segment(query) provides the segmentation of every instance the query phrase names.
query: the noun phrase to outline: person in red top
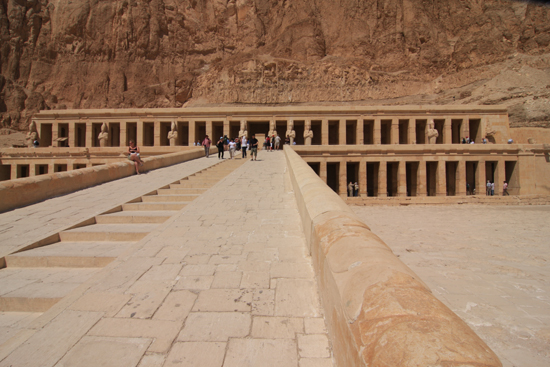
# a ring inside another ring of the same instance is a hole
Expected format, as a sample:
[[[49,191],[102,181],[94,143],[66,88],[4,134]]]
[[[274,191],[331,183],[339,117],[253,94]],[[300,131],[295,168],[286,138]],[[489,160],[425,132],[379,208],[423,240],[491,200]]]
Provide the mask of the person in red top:
[[[503,196],[508,195],[509,197],[508,189],[508,185],[507,181],[504,181],[503,186]]]
[[[205,138],[202,143],[203,147],[204,147],[206,159],[207,158],[209,157],[209,151],[211,144],[211,140],[210,140],[208,135],[206,135]]]

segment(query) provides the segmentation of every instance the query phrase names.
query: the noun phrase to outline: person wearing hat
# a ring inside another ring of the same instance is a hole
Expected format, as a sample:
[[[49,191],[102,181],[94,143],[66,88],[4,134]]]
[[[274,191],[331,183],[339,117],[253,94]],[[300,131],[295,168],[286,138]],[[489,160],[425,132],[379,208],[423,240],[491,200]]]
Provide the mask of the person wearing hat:
[[[250,146],[252,159],[250,160],[257,160],[257,153],[258,145],[258,141],[253,134],[249,142]]]
[[[217,143],[216,146],[218,149],[218,158],[220,159],[224,159],[224,143],[225,141],[223,137],[220,137],[220,138]]]

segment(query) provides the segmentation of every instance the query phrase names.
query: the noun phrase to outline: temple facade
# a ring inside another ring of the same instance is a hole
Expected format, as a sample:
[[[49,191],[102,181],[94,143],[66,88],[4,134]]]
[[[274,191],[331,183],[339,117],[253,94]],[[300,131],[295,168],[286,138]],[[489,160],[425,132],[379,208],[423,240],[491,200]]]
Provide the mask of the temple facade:
[[[162,154],[192,148],[207,135],[215,142],[222,135],[232,138],[255,135],[261,142],[268,135],[288,136],[294,148],[329,186],[341,195],[346,197],[348,182],[359,183],[358,197],[448,196],[485,195],[487,181],[495,184],[495,192],[501,195],[504,181],[508,182],[508,192],[512,195],[549,195],[550,188],[540,183],[550,181],[547,144],[519,144],[513,142],[506,107],[497,106],[293,106],[289,107],[231,107],[164,109],[67,110],[42,111],[35,116],[27,137],[29,148],[5,150],[1,154],[0,179],[10,179],[92,166],[123,159],[130,140],[135,141],[145,155]],[[34,140],[39,141],[39,148],[30,148]]]

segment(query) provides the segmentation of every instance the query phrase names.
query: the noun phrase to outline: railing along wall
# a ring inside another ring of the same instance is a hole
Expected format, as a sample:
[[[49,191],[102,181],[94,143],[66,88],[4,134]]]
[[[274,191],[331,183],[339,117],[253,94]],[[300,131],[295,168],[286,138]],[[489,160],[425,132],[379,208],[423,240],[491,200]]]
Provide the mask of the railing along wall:
[[[370,231],[369,227],[360,220],[337,194],[333,192],[288,145],[284,149],[292,184],[314,266],[337,366],[345,367],[406,366],[502,366],[497,356],[460,318],[436,298],[416,274],[398,259],[384,242]]]

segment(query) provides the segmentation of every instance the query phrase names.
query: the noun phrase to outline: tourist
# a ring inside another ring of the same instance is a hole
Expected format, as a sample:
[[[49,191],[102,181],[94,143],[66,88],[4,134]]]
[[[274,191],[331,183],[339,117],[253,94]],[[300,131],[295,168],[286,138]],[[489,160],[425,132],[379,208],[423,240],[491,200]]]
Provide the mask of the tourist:
[[[359,196],[359,187],[358,182],[355,182],[354,187],[354,196],[357,197]]]
[[[270,140],[271,146],[271,151],[273,151],[275,143],[275,135],[273,135]]]
[[[235,139],[236,145],[236,151],[240,151],[241,149],[241,142],[239,138],[237,138]]]
[[[509,139],[508,140],[508,144],[512,144],[513,143],[513,139],[511,138]]]
[[[209,158],[209,152],[211,144],[211,140],[210,140],[208,135],[206,135],[204,141],[203,139],[202,145],[204,146],[205,154],[206,158]]]
[[[248,141],[246,137],[244,136],[243,135],[241,142],[241,144],[242,158],[246,158],[247,156],[246,152],[247,150]]]
[[[485,138],[483,138],[482,141],[483,144],[487,144],[487,139]]]
[[[462,140],[462,144],[466,144],[466,140],[464,137]]]
[[[508,185],[507,181],[504,181],[503,186],[503,196],[507,195],[509,196],[508,190],[506,189],[508,189]]]
[[[136,146],[133,140],[129,140],[129,146],[127,151],[128,157],[128,159],[134,162],[135,170],[136,170],[136,174],[140,174],[139,170],[139,166],[143,166],[143,163],[140,158],[140,151],[139,147]]]
[[[280,144],[281,139],[280,136],[276,135],[274,139],[275,139],[275,150],[279,150]]]
[[[228,145],[229,147],[229,149],[230,159],[234,159],[234,157],[236,149],[236,142],[231,140],[230,140]]]
[[[250,160],[257,160],[257,155],[258,143],[259,143],[254,134],[253,133],[252,137],[249,142],[249,147],[250,145],[252,159]]]
[[[353,187],[354,187],[352,182],[350,181],[347,187],[348,191],[348,197],[354,196],[353,195]]]
[[[491,194],[491,183],[488,179],[486,186],[486,196],[490,196]]]
[[[34,139],[32,145],[33,143],[33,148],[38,148],[39,146],[39,141],[36,139]]]
[[[224,153],[225,141],[224,137],[220,137],[216,145],[218,149],[218,159],[224,159]]]
[[[265,139],[264,143],[263,145],[265,150],[269,151],[270,149],[270,139],[268,135]]]
[[[470,185],[468,182],[466,185],[467,193],[467,195],[471,195],[470,189]]]
[[[493,181],[491,184],[491,196],[494,196],[495,184]]]
[[[290,139],[288,135],[287,135],[285,139],[285,143],[283,144],[290,145]]]

